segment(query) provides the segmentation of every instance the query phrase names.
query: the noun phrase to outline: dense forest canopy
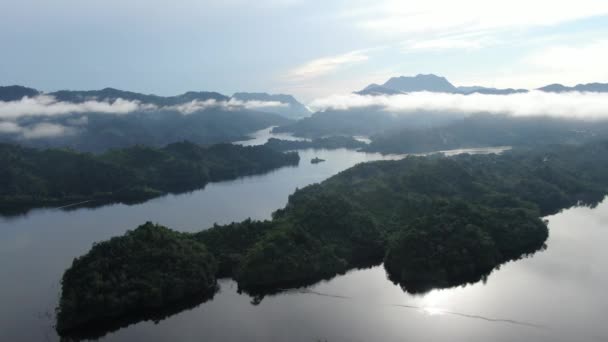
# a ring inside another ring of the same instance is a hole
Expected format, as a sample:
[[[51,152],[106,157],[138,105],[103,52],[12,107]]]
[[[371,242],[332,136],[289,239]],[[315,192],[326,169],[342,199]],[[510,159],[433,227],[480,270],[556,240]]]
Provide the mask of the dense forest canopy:
[[[225,144],[221,144],[204,147],[188,142],[172,143],[163,148],[135,146],[129,148],[112,150],[102,154],[96,155],[64,149],[40,150],[12,145],[0,144],[0,210],[4,212],[17,211],[37,206],[56,205],[94,200],[107,201],[136,202],[170,192],[181,192],[203,187],[208,183],[248,175],[262,173],[279,167],[297,164],[300,157],[295,153],[281,153],[263,146],[247,147]]]
[[[449,287],[477,280],[502,263],[541,249],[548,235],[547,227],[540,217],[577,204],[595,205],[608,193],[608,142],[598,142],[580,146],[555,146],[533,149],[516,149],[500,155],[476,155],[408,157],[398,161],[383,161],[359,164],[321,183],[305,187],[291,195],[285,208],[274,212],[272,220],[259,222],[248,220],[181,236],[204,246],[217,263],[216,277],[232,277],[238,282],[240,289],[257,296],[287,288],[310,284],[354,268],[383,263],[390,278],[408,292],[423,292],[433,288]],[[96,246],[67,270],[62,282],[62,298],[67,296],[69,301],[61,300],[58,326],[76,328],[82,323],[62,317],[73,317],[74,312],[94,313],[86,318],[93,322],[110,304],[104,301],[91,302],[84,299],[97,295],[113,298],[120,297],[122,292],[114,289],[112,282],[119,281],[121,258],[113,256],[126,254],[128,246],[109,240],[114,253],[100,255]],[[132,273],[154,288],[162,288],[167,280],[150,270],[143,273]],[[89,273],[97,274],[110,282],[102,287],[89,283]],[[79,268],[83,260],[87,260],[86,267],[77,280],[70,276]],[[128,310],[136,310],[141,307],[134,302]],[[175,277],[182,280],[189,273],[185,272]],[[104,268],[107,263],[116,263],[116,267]],[[155,250],[152,244],[146,251],[151,253]],[[71,307],[63,303],[83,303]],[[146,239],[138,239],[137,243],[146,244]]]
[[[72,285],[64,290],[61,300],[57,328],[59,332],[69,331],[73,326],[86,325],[94,321],[108,321],[136,311],[158,310],[182,301],[184,297],[206,298],[213,295],[217,289],[216,280],[217,262],[204,245],[184,234],[151,223],[147,223],[121,236],[95,245],[89,253],[83,257],[75,259],[70,269],[63,277],[63,282]],[[87,292],[93,295],[82,297],[81,292]]]
[[[313,138],[338,135],[366,135],[371,137],[372,143],[364,149],[371,152],[392,153],[419,153],[464,148],[503,146],[532,146],[556,144],[581,143],[600,140],[608,138],[608,120],[592,120],[557,118],[548,116],[539,116],[519,117],[510,115],[490,114],[477,114],[465,116],[461,113],[440,113],[436,112],[416,113],[390,113],[377,107],[345,110],[331,110],[315,113],[310,117],[282,126],[274,128],[274,132],[288,132],[298,136]]]
[[[442,125],[428,128],[406,129],[381,133],[372,137],[372,143],[365,150],[386,153],[414,153],[464,148],[502,146],[538,146],[554,144],[577,144],[604,139],[608,138],[608,120],[593,120],[565,119],[546,117],[518,117],[507,115],[485,114],[477,114]]]

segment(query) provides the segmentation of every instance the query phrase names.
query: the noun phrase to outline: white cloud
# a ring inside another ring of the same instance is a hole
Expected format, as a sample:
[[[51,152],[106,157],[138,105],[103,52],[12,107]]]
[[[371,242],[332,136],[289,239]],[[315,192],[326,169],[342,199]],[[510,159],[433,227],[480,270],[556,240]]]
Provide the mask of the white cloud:
[[[491,74],[468,77],[458,79],[459,83],[466,84],[479,84],[492,87],[537,88],[552,83],[559,83],[572,86],[580,83],[605,82],[608,78],[608,69],[605,64],[608,59],[608,40],[601,39],[583,43],[573,43],[569,45],[561,44],[554,44],[537,49],[529,53],[506,68],[492,70]]]
[[[174,106],[165,107],[165,109],[175,110],[185,114],[191,114],[195,112],[212,108],[219,108],[225,110],[232,110],[245,109],[260,110],[266,108],[287,107],[289,104],[276,101],[258,101],[254,100],[250,101],[244,101],[233,99],[228,100],[230,101],[218,101],[214,99],[210,99],[204,101],[194,100],[190,102]]]
[[[366,8],[360,8],[355,12],[346,11],[343,16],[352,17],[360,27],[383,34],[440,33],[448,33],[487,30],[518,29],[525,29],[533,27],[548,26],[590,17],[608,14],[608,2],[601,0],[558,1],[552,0],[519,0],[503,1],[469,0],[453,1],[447,0],[405,1],[395,0],[373,1],[369,0]]]
[[[27,127],[22,129],[22,134],[24,138],[28,139],[49,138],[62,136],[70,134],[74,132],[73,128],[67,127],[62,125],[50,123],[40,123],[31,127]]]
[[[368,56],[361,51],[353,51],[345,54],[315,59],[293,69],[287,74],[287,78],[295,80],[299,80],[310,79],[322,76],[341,68],[368,60]]]
[[[454,49],[467,50],[476,50],[500,43],[496,38],[493,38],[485,32],[477,32],[475,33],[455,34],[443,35],[436,37],[424,39],[420,38],[406,40],[403,44],[403,52],[409,52],[437,51]]]
[[[588,119],[608,119],[608,93],[582,93],[576,92],[556,94],[537,91],[527,93],[507,95],[491,95],[477,94],[467,95],[423,92],[389,96],[363,96],[354,94],[333,96],[313,101],[310,105],[313,109],[321,111],[329,109],[344,110],[353,108],[376,107],[394,113],[409,113],[419,111],[438,111],[470,114],[479,113],[509,114],[519,116],[538,116],[545,115],[557,117]]]
[[[28,126],[20,126],[19,124],[12,122],[5,121],[0,123],[0,133],[9,134],[16,134],[23,138],[28,139],[50,138],[68,135],[76,132],[75,128],[53,123],[44,122]]]
[[[0,122],[0,133],[17,133],[21,132],[21,127],[15,123],[13,122]]]
[[[0,120],[16,120],[22,117],[31,116],[57,116],[75,113],[101,113],[119,115],[144,110],[175,110],[185,114],[189,114],[211,108],[220,108],[224,110],[233,110],[244,109],[260,110],[266,108],[285,107],[289,104],[276,101],[243,101],[232,99],[228,101],[219,101],[212,99],[202,101],[196,100],[183,104],[158,108],[154,105],[141,103],[137,101],[130,101],[119,98],[112,102],[90,100],[82,103],[61,102],[50,96],[43,95],[31,98],[26,97],[18,101],[4,102],[0,101]],[[72,119],[68,122],[75,126],[87,125],[88,121],[86,115],[76,119]],[[0,126],[0,132],[8,132],[15,129],[6,122],[1,122],[5,126]]]
[[[88,101],[80,103],[61,102],[50,96],[43,95],[31,98],[26,97],[18,101],[4,102],[0,101],[0,119],[15,119],[25,116],[50,116],[63,115],[73,113],[81,113],[96,112],[101,113],[124,114],[150,107],[149,105],[142,106],[139,102],[118,99],[113,102]]]
[[[608,60],[608,40],[601,40],[582,45],[560,45],[550,46],[535,52],[524,58],[524,62],[532,66],[544,69],[556,71],[574,70],[587,73],[592,72],[596,74],[605,70],[606,64]]]

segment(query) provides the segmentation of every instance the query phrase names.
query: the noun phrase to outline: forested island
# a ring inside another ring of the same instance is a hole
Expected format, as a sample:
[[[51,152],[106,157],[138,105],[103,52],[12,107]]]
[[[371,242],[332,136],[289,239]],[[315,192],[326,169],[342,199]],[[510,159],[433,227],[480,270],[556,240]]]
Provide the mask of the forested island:
[[[135,146],[129,148],[113,150],[97,155],[65,149],[53,149],[41,150],[0,143],[0,212],[4,214],[19,213],[34,207],[47,206],[62,206],[68,204],[89,201],[100,203],[117,201],[127,203],[138,202],[171,192],[182,192],[204,187],[207,183],[262,173],[282,166],[295,165],[300,161],[297,153],[282,153],[262,146],[246,147],[227,144],[221,144],[204,147],[186,141],[168,145],[162,148]]]
[[[318,138],[307,141],[308,140],[284,140],[273,138],[271,138],[263,145],[278,151],[289,151],[305,149],[337,149],[344,148],[357,150],[366,147],[366,143],[357,140],[349,136],[332,136],[330,137]]]
[[[184,280],[210,285],[201,287],[212,293],[215,279],[228,276],[236,280],[241,290],[256,296],[310,284],[354,268],[384,263],[390,279],[409,292],[416,293],[475,281],[488,274],[497,266],[542,249],[549,232],[541,217],[577,204],[596,205],[608,191],[608,141],[579,146],[565,145],[534,149],[516,149],[499,155],[411,156],[398,161],[383,161],[360,164],[322,182],[298,190],[290,196],[286,207],[275,212],[271,221],[247,221],[212,228],[191,234],[173,232],[163,227],[147,224],[123,236],[94,246],[90,252],[74,261],[63,277],[57,325],[59,334],[68,335],[82,327],[148,309],[147,303],[168,303],[193,296]],[[183,265],[184,258],[200,260],[202,272]],[[138,245],[137,258],[126,260],[134,245]],[[150,241],[150,235],[161,237]],[[128,286],[122,282],[129,278]]]

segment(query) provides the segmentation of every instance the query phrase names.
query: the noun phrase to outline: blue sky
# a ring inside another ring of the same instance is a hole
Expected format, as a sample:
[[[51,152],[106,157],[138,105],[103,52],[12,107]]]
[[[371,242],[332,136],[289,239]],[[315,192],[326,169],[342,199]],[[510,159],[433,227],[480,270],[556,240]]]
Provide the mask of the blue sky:
[[[319,97],[357,90],[372,82],[382,82],[391,76],[433,73],[445,76],[457,85],[481,85],[501,87],[537,87],[550,83],[608,82],[608,0],[553,1],[543,0],[530,1],[428,0],[421,2],[386,0],[350,0],[324,1],[284,0],[164,1],[158,0],[106,1],[62,0],[20,0],[0,3],[0,85],[22,84],[48,91],[62,89],[96,89],[109,86],[134,91],[170,95],[190,90],[213,90],[228,94],[238,91],[261,91],[290,93],[307,102]]]

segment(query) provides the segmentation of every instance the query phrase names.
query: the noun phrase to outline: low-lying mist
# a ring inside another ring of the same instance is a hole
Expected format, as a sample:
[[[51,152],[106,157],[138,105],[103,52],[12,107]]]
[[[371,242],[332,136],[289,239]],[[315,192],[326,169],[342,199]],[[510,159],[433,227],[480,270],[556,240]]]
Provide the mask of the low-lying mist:
[[[394,114],[428,111],[449,112],[471,114],[480,113],[507,114],[517,116],[547,116],[578,119],[608,119],[608,94],[604,93],[575,92],[561,93],[551,93],[539,91],[530,91],[532,92],[504,95],[472,94],[468,95],[444,93],[418,92],[406,94],[378,96],[350,94],[346,95],[336,95],[314,100],[310,105],[315,111],[361,109],[367,107],[375,107]]]

